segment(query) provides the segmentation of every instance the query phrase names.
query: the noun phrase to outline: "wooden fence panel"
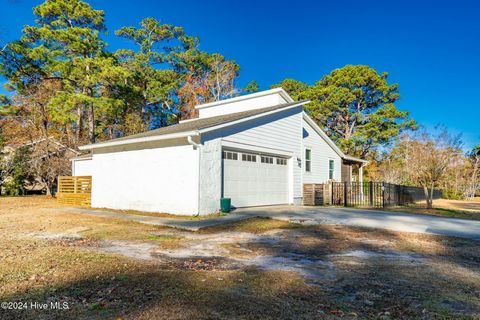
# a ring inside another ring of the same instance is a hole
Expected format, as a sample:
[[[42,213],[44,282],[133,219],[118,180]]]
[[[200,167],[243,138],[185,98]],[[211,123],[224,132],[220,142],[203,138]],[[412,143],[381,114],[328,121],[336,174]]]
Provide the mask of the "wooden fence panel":
[[[58,202],[62,204],[76,206],[91,206],[91,200],[92,176],[58,176],[58,191],[56,195]]]
[[[326,205],[330,204],[330,194],[328,190],[329,185],[323,184],[303,184],[303,205],[309,206],[320,205]]]

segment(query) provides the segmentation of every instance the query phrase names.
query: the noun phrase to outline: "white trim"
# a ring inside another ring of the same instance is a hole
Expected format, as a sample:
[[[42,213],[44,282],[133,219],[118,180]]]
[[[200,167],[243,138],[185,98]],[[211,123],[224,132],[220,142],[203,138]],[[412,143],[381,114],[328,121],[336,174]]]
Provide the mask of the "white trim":
[[[87,160],[92,160],[92,156],[91,154],[87,156],[86,155],[76,156],[78,157],[73,157],[68,160],[72,161],[76,161]]]
[[[192,119],[179,120],[178,124],[183,123],[195,121],[203,118],[190,118]]]
[[[304,110],[303,115],[304,120],[326,141],[326,142],[341,158],[345,160],[349,160],[364,163],[368,163],[368,161],[350,156],[343,153],[336,145],[320,127],[316,124],[314,120],[310,118],[306,112]]]
[[[234,142],[222,139],[221,138],[221,143],[222,147],[231,148],[236,150],[240,150],[256,152],[260,154],[264,153],[266,155],[279,155],[287,157],[293,157],[293,152],[282,150],[270,148],[262,147],[254,145],[247,144]]]
[[[335,159],[328,157],[328,166],[327,164],[328,172],[328,180],[335,180]],[[330,168],[330,163],[332,163],[333,161],[333,165],[332,178],[330,178],[331,169]],[[343,164],[340,164],[340,171],[341,169],[341,165]],[[351,165],[350,168],[351,170]]]
[[[303,173],[306,174],[311,174],[312,172],[312,161],[313,151],[312,153],[313,148],[312,147],[308,145],[304,145],[303,152],[303,157],[302,155],[303,161]],[[307,163],[306,155],[306,151],[309,150],[310,152],[310,159],[308,160],[310,163],[310,169],[308,172],[307,169],[306,163]]]
[[[303,112],[303,116],[307,123],[323,138],[326,142],[341,158],[345,158],[345,155],[335,144],[326,134],[308,115],[306,112]]]
[[[347,155],[344,155],[343,159],[348,160],[350,160],[356,162],[360,162],[364,164],[368,163],[370,161],[362,159]]]
[[[267,90],[251,94],[241,96],[233,98],[217,101],[203,104],[195,106],[195,109],[200,109],[212,107],[230,103],[235,102],[251,99],[260,97],[270,95],[277,93],[289,103],[294,102],[294,101],[283,88],[274,88],[276,89]]]
[[[198,136],[200,132],[196,131],[189,131],[187,132],[183,132],[170,134],[149,136],[147,137],[134,138],[122,140],[116,141],[118,140],[113,140],[99,143],[80,146],[78,150],[86,150],[95,149],[114,146],[139,143],[157,141],[171,139],[188,137],[189,136]]]
[[[276,109],[271,111],[265,112],[248,117],[244,118],[234,121],[227,122],[211,127],[199,130],[198,132],[202,134],[206,132],[217,130],[226,127],[247,121],[262,117],[268,115],[287,110],[306,104],[310,102],[311,101],[303,101],[287,107],[283,108]]]

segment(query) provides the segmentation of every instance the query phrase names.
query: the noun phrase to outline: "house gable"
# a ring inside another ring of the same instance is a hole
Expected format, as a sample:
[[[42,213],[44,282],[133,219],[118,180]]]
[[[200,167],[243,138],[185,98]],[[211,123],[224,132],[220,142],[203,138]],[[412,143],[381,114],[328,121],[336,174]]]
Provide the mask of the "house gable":
[[[274,89],[268,90],[223,100],[213,102],[196,106],[195,109],[198,110],[199,116],[200,119],[205,118],[233,113],[241,112],[290,103],[295,101],[281,88],[276,88]]]
[[[298,106],[246,121],[207,132],[201,134],[202,147],[201,151],[200,186],[200,213],[204,213],[212,210],[212,206],[218,206],[222,187],[222,164],[221,153],[222,147],[233,148],[246,151],[260,152],[264,154],[281,155],[289,159],[289,166],[291,180],[290,184],[291,203],[299,203],[302,196],[301,183],[301,170],[299,160],[301,156],[302,134],[302,106]]]
[[[329,169],[330,171],[330,161],[333,161],[333,175],[332,180],[339,181],[341,180],[341,172],[342,158],[338,152],[333,148],[323,136],[319,134],[317,130],[308,121],[304,121],[302,130],[303,148],[303,164],[307,161],[305,158],[305,150],[309,148],[311,157],[310,162],[310,171],[306,171],[306,165],[303,166],[302,175],[303,183],[323,183],[330,180]]]

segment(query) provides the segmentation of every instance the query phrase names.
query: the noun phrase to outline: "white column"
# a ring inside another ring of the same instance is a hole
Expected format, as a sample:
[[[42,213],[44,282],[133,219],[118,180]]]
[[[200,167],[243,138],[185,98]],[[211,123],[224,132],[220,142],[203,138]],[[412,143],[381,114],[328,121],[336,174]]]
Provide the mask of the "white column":
[[[363,181],[363,165],[362,163],[359,167],[358,174],[358,179],[360,190],[361,197],[362,201],[364,200],[364,196]]]
[[[359,182],[362,183],[363,181],[363,164],[361,164],[359,168],[358,175],[359,173]]]

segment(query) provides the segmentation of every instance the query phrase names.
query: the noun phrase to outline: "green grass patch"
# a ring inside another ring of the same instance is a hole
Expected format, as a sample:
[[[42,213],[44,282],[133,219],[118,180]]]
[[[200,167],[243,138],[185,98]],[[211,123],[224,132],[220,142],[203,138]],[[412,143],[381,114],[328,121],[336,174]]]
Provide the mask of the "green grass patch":
[[[147,238],[147,240],[160,241],[178,241],[183,239],[184,237],[179,236],[163,235],[148,235]]]
[[[198,232],[205,233],[225,232],[229,231],[244,232],[258,233],[262,233],[270,230],[279,229],[286,229],[299,228],[303,227],[299,224],[291,223],[287,221],[276,220],[268,217],[258,217],[250,219],[234,222],[227,224],[216,226],[204,228]]]

